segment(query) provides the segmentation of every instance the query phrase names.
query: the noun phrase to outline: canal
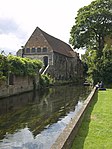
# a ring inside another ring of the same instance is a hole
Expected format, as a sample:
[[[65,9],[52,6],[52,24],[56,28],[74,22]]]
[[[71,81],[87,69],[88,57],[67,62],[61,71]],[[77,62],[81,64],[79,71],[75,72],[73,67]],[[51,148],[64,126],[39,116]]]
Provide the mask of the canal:
[[[50,88],[47,89],[40,92],[39,91],[26,93],[17,96],[7,97],[9,98],[0,99],[0,149],[49,149],[59,135],[70,121],[72,117],[74,117],[80,109],[84,101],[90,92],[90,88],[89,87],[79,86],[72,86],[69,85],[65,86],[58,86]]]

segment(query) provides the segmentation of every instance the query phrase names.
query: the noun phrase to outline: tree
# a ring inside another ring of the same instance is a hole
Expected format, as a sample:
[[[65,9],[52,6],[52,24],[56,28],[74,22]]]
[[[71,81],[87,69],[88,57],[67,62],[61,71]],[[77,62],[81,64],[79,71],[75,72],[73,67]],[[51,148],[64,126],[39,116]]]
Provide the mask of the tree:
[[[107,84],[111,84],[112,82],[112,76],[111,78],[112,74],[112,48],[111,46],[106,44],[104,48],[103,47],[103,52],[101,53],[103,53],[100,59],[97,59],[97,55],[95,50],[91,50],[89,49],[84,53],[86,54],[82,55],[82,61],[87,64],[88,68],[87,73],[87,80],[91,82],[93,82],[93,84],[95,84],[100,81],[103,80],[104,83]]]
[[[88,74],[86,76],[88,81],[94,84],[97,82],[98,82],[100,74],[99,76],[99,74],[97,68],[98,61],[97,60],[97,55],[95,50],[88,49],[85,53],[86,54],[82,55],[81,59],[82,57],[82,62],[88,66],[85,67],[87,67],[85,71],[88,71],[86,73]]]
[[[103,54],[101,58],[101,62],[98,66],[98,69],[100,73],[101,79],[107,84],[111,84],[112,82],[112,47],[110,47],[107,45],[106,44],[103,50]]]
[[[89,5],[79,9],[77,16],[75,19],[75,25],[73,25],[73,26],[70,33],[70,42],[74,47],[75,48],[86,48],[86,49],[90,48],[98,51],[97,52],[98,57],[100,57],[102,56],[102,52],[105,44],[105,39],[107,36],[111,37],[112,35],[112,0],[97,0],[95,1],[94,1]]]

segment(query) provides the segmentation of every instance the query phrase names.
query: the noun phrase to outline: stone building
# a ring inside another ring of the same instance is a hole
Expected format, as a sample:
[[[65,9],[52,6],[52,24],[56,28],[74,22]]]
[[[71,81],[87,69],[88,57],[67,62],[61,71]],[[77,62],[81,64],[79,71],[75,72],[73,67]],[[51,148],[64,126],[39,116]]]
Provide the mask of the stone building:
[[[81,59],[80,61],[78,53],[74,52],[72,48],[66,43],[48,34],[39,28],[37,27],[34,31],[31,36],[26,43],[22,50],[22,52],[19,50],[16,54],[23,57],[27,57],[33,59],[38,59],[42,60],[44,64],[44,68],[41,71],[50,75],[56,79],[59,80],[68,80],[78,78],[82,78],[83,76],[83,69]]]

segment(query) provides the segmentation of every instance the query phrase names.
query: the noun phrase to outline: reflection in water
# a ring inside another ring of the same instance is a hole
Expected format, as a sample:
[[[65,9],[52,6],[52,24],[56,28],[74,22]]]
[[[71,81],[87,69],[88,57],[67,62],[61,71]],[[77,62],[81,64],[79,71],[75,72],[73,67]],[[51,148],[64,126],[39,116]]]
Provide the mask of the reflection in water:
[[[11,97],[0,100],[0,149],[12,149],[16,147],[18,149],[49,149],[50,147],[57,137],[63,130],[69,122],[71,118],[75,115],[80,108],[83,103],[83,101],[87,96],[89,92],[88,88],[87,87],[83,87],[77,86],[78,87],[70,86],[60,86],[56,87],[50,88],[45,91],[37,92],[33,93],[33,92],[23,94],[16,96]]]

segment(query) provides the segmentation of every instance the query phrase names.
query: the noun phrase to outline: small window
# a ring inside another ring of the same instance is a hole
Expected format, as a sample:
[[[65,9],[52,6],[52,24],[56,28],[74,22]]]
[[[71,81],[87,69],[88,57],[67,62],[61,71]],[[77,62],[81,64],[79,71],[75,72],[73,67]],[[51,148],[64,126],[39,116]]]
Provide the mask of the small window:
[[[47,48],[45,46],[43,49],[43,52],[47,52]]]
[[[36,49],[34,48],[32,48],[31,52],[34,53],[35,53]]]
[[[41,52],[41,48],[37,48],[37,51],[38,53]]]
[[[30,48],[26,48],[26,53],[30,53]]]

